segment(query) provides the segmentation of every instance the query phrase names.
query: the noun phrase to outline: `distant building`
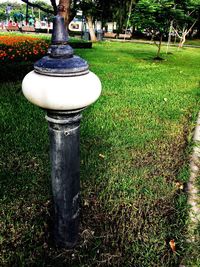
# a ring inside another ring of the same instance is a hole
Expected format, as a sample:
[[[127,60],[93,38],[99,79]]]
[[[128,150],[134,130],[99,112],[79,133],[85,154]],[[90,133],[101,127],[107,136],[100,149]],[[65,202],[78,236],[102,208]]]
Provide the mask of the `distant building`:
[[[87,31],[89,28],[84,16],[83,17],[82,11],[78,11],[76,16],[74,18],[70,23],[68,28],[69,28],[70,31],[76,32]],[[95,21],[94,25],[94,29],[97,31],[102,29],[102,25],[101,21]]]
[[[116,30],[117,28],[117,23],[115,22],[107,22],[106,25],[106,31],[108,32],[112,32]]]

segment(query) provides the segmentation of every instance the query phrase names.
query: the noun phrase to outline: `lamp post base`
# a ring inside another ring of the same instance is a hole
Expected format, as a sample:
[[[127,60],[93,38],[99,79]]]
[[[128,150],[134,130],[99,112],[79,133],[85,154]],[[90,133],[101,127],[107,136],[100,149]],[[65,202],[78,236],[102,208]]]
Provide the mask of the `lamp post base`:
[[[51,111],[48,110],[46,117],[49,125],[50,145],[51,174],[54,209],[54,239],[57,247],[73,248],[76,244],[78,239],[79,225],[80,199],[80,152],[79,148],[80,144],[79,137],[79,131],[81,115],[78,111],[74,113]]]

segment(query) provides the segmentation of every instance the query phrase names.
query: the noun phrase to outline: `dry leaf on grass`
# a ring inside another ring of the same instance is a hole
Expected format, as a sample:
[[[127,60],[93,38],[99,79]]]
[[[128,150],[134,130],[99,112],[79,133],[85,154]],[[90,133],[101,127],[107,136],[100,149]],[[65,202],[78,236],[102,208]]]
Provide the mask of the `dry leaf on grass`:
[[[183,187],[184,189],[183,183],[179,182],[176,182],[176,188],[182,190],[183,190]]]
[[[170,240],[169,244],[171,249],[172,249],[173,253],[177,252],[176,251],[176,245],[174,239]]]
[[[103,159],[106,157],[102,154],[99,154],[99,157]]]

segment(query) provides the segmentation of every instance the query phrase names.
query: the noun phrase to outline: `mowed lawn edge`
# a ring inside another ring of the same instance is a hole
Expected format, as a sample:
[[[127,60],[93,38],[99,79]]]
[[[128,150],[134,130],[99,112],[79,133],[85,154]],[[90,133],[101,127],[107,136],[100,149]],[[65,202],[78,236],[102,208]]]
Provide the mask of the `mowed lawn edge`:
[[[184,186],[189,177],[188,166],[191,144],[192,131],[199,108],[199,90],[198,77],[199,55],[196,49],[184,49],[178,52],[171,48],[172,55],[163,55],[165,60],[158,62],[152,60],[155,54],[156,48],[147,45],[111,43],[96,44],[92,50],[76,50],[77,54],[88,60],[90,67],[102,80],[103,89],[101,98],[95,104],[85,111],[81,126],[81,169],[82,191],[82,213],[79,246],[73,251],[58,250],[54,248],[49,232],[52,224],[49,178],[50,172],[48,153],[48,137],[47,124],[44,119],[44,112],[27,102],[22,95],[20,81],[16,83],[2,83],[1,88],[1,99],[3,104],[1,110],[2,141],[0,147],[2,152],[1,163],[3,168],[1,183],[1,210],[2,218],[0,259],[4,265],[22,263],[26,265],[40,264],[54,266],[60,262],[66,262],[74,266],[104,266],[108,264],[115,266],[177,266],[183,257],[187,248],[187,197]],[[176,252],[171,251],[170,240],[175,240]]]

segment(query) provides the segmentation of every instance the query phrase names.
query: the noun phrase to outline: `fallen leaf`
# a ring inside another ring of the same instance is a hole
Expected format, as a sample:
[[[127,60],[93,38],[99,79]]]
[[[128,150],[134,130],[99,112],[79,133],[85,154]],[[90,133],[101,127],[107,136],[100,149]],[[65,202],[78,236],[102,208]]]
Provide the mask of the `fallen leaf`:
[[[99,157],[103,159],[106,157],[102,154],[99,154]]]
[[[176,188],[182,190],[183,190],[184,186],[183,187],[183,183],[177,182],[176,183]]]
[[[84,206],[89,206],[89,201],[88,200],[84,200]]]
[[[170,240],[169,244],[171,249],[172,249],[173,253],[177,252],[176,251],[176,245],[174,239]]]

